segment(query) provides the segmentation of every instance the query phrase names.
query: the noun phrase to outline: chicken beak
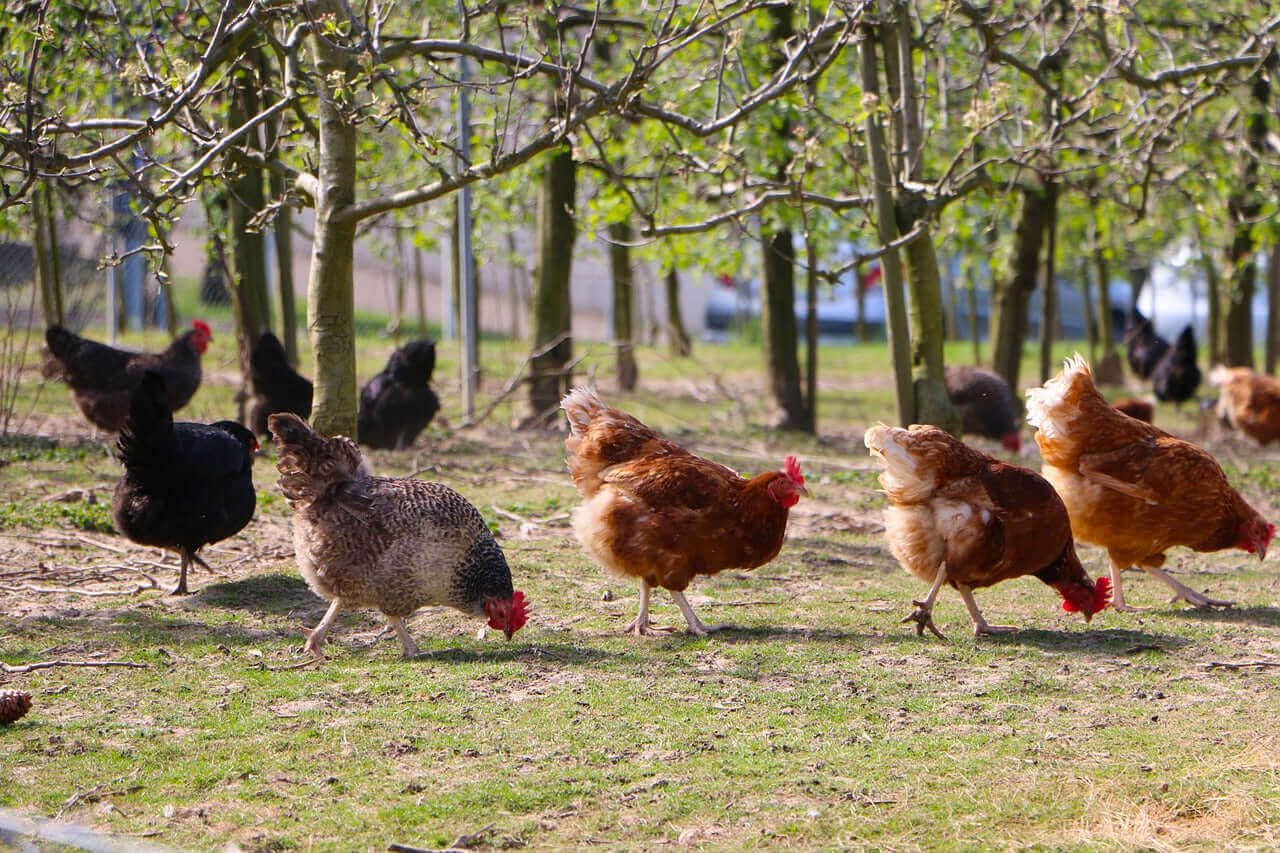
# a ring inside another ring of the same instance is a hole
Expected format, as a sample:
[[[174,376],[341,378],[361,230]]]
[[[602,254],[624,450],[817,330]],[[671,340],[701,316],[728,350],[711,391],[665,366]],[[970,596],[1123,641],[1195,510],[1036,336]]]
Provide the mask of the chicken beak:
[[[1268,544],[1266,541],[1260,543],[1257,551],[1260,562],[1264,561],[1266,556]]]
[[[809,493],[807,489],[804,485],[797,486],[797,492],[801,495],[805,497],[809,497]]]
[[[506,640],[509,641],[511,640],[513,635],[513,631],[509,629],[504,629],[504,632]]]

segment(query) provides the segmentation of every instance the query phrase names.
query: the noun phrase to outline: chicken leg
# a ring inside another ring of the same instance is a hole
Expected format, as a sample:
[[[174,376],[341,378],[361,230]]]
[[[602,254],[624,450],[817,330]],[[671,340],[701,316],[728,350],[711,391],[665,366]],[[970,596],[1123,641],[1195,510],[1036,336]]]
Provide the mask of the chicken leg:
[[[1222,607],[1227,608],[1235,606],[1233,601],[1213,599],[1204,594],[1185,586],[1160,568],[1146,566],[1145,570],[1151,575],[1168,585],[1175,593],[1170,603],[1184,600],[1196,607]]]
[[[192,555],[186,548],[179,549],[180,563],[180,569],[179,578],[177,584],[170,595],[190,595],[187,584],[187,576],[188,568],[192,560]]]
[[[704,637],[710,633],[722,630],[731,626],[723,625],[707,626],[701,622],[682,593],[677,591],[672,591],[672,596],[686,620],[688,633],[695,636]]]
[[[938,567],[933,585],[928,595],[924,601],[913,600],[916,610],[901,620],[900,624],[914,621],[916,625],[917,636],[922,636],[926,627],[937,637],[946,640],[945,636],[937,629],[932,620],[932,610],[941,587],[946,580],[947,572],[945,560]]]
[[[341,599],[335,597],[323,618],[314,629],[303,628],[303,633],[308,639],[300,651],[304,653],[311,653],[317,661],[323,661],[325,657],[322,651],[325,636],[335,620],[341,608]]]
[[[421,654],[420,650],[416,643],[408,631],[403,618],[388,616],[388,621],[390,625],[395,631],[401,643],[403,655],[407,659],[415,658]]]
[[[1112,582],[1113,597],[1111,606],[1117,612],[1139,612],[1143,609],[1127,604],[1124,598],[1122,580],[1122,573],[1125,568],[1112,559],[1110,567],[1110,575]]]
[[[1004,633],[1013,633],[1019,629],[1015,626],[993,625],[988,624],[982,615],[970,588],[961,583],[957,588],[974,623],[974,633],[975,637]]]
[[[623,633],[633,633],[637,636],[650,636],[659,631],[651,627],[648,616],[651,587],[645,582],[641,580],[639,608],[637,617],[624,629]]]

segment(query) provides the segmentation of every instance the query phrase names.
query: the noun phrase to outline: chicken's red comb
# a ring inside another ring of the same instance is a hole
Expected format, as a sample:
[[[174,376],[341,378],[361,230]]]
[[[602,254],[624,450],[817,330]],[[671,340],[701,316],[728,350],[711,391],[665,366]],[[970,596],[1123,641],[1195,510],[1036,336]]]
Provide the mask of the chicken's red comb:
[[[211,327],[204,321],[199,319],[195,319],[192,324],[195,329],[202,332],[207,337],[212,338]]]
[[[1091,614],[1096,614],[1111,604],[1113,592],[1111,585],[1111,580],[1104,576],[1098,578],[1095,583]],[[1062,605],[1063,610],[1069,612],[1079,612],[1080,607],[1068,598],[1064,598]]]
[[[801,471],[800,465],[795,455],[790,455],[785,458],[783,471],[788,478],[794,483],[803,487],[805,479]]]
[[[516,590],[513,595],[511,613],[509,621],[509,627],[512,632],[519,630],[525,623],[527,619],[527,604],[524,593],[520,590]]]

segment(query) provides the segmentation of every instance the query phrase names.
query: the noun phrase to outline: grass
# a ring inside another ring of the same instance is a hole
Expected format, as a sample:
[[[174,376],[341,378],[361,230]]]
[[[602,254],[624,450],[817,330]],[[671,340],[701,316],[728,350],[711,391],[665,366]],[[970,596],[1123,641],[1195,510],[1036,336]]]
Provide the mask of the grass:
[[[446,419],[408,452],[371,454],[379,473],[423,472],[464,492],[499,532],[517,583],[533,601],[533,619],[509,644],[453,611],[424,610],[409,623],[426,657],[405,662],[375,612],[344,613],[323,666],[292,670],[302,625],[314,625],[325,608],[296,574],[287,503],[278,496],[271,458],[258,459],[259,513],[244,534],[205,550],[219,576],[195,573],[191,598],[167,597],[177,562],[99,531],[84,536],[71,519],[40,519],[45,497],[70,486],[110,489],[116,471],[56,385],[44,388],[34,408],[58,439],[14,438],[0,446],[0,492],[8,497],[0,539],[0,658],[10,666],[50,659],[140,662],[146,668],[58,668],[6,676],[0,688],[32,691],[33,712],[0,732],[0,805],[177,847],[267,850],[444,847],[459,839],[479,848],[649,848],[675,844],[734,850],[778,847],[1183,849],[1280,845],[1280,709],[1277,670],[1243,663],[1280,660],[1280,584],[1273,569],[1239,554],[1171,553],[1170,567],[1189,584],[1242,603],[1236,610],[1203,612],[1166,604],[1164,588],[1131,574],[1126,596],[1150,612],[1100,615],[1090,624],[1060,610],[1054,592],[1030,577],[978,593],[989,619],[1024,626],[1018,634],[975,641],[959,598],[943,592],[936,617],[949,642],[918,638],[898,621],[925,591],[887,553],[878,519],[883,503],[859,436],[868,424],[892,416],[882,345],[824,347],[817,438],[770,432],[755,348],[697,346],[694,363],[641,348],[641,391],[624,397],[613,391],[607,347],[593,347],[583,370],[598,367],[603,394],[698,451],[750,472],[776,467],[788,451],[801,455],[814,497],[797,506],[788,543],[772,565],[698,581],[689,596],[704,620],[737,626],[709,638],[620,636],[636,605],[635,588],[606,576],[579,550],[563,516],[578,500],[564,472],[561,436],[509,432],[519,406],[502,406],[486,424],[462,431],[452,354],[442,347],[439,374]],[[1199,413],[1160,406],[1157,421],[1216,450],[1233,481],[1274,520],[1278,460],[1236,438],[1202,434]],[[212,420],[231,411],[234,386],[217,349],[208,381],[183,415]],[[98,596],[14,588],[10,575],[39,564],[54,578],[94,570],[106,578],[72,587]],[[523,353],[520,345],[485,341],[485,400],[495,394]],[[393,345],[368,326],[359,343],[362,378],[373,371]],[[683,624],[668,595],[655,594],[657,623]],[[1102,571],[1102,553],[1081,549],[1092,574]],[[161,588],[130,591],[143,572]]]

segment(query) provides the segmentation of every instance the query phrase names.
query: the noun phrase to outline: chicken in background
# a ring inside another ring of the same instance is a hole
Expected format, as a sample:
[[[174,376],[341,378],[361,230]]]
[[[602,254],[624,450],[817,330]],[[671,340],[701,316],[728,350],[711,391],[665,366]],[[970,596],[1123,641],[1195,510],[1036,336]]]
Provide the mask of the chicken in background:
[[[228,420],[208,425],[173,421],[163,376],[151,371],[143,375],[131,401],[131,408],[118,438],[117,449],[125,471],[115,490],[112,503],[113,517],[122,534],[136,543],[176,550],[182,563],[174,595],[188,594],[187,573],[191,562],[209,568],[198,552],[201,547],[228,538],[243,529],[253,517],[257,501],[252,479],[253,458],[259,442],[244,426]]]
[[[1169,343],[1157,334],[1152,323],[1135,308],[1128,317],[1124,337],[1127,360],[1132,372],[1141,379],[1148,379],[1159,362],[1170,349]]]
[[[280,412],[293,413],[305,419],[310,415],[313,397],[313,383],[299,374],[289,363],[282,342],[270,331],[266,331],[259,337],[250,354],[250,378],[253,395],[253,401],[248,418],[250,427],[256,435],[268,435],[268,415]]]
[[[177,411],[187,404],[199,386],[201,379],[201,358],[212,338],[210,327],[203,320],[194,320],[192,329],[175,338],[166,350],[157,354],[128,352],[78,336],[60,325],[50,326],[46,331],[47,350],[43,370],[45,378],[64,380],[72,389],[75,401],[86,418],[96,426],[110,432],[119,432],[129,414],[132,397],[147,372],[154,372],[163,378],[169,412]]]
[[[1205,553],[1235,547],[1264,559],[1275,529],[1233,489],[1212,455],[1151,425],[1122,414],[1106,403],[1095,387],[1089,366],[1081,355],[1068,359],[1061,373],[1040,388],[1028,390],[1028,421],[1038,429],[1035,436],[1041,450],[1044,476],[1054,485],[1066,506],[1076,540],[1097,544],[1108,550],[1117,611],[1135,610],[1124,601],[1120,572],[1137,564],[1174,590],[1174,600],[1183,599],[1196,606],[1230,606],[1230,602],[1215,600],[1180,583],[1161,569],[1167,549],[1180,545]]]
[[[429,385],[436,361],[435,342],[426,339],[411,342],[393,352],[384,370],[369,381],[361,391],[358,418],[359,443],[374,449],[402,449],[411,445],[418,435],[430,422],[440,407],[439,399]]]
[[[976,636],[1013,631],[1014,627],[989,625],[976,604],[972,590],[1032,574],[1062,595],[1064,611],[1081,613],[1087,621],[1110,603],[1109,579],[1089,580],[1076,554],[1066,508],[1047,481],[1030,470],[1002,462],[969,447],[940,428],[915,424],[908,429],[878,425],[866,431],[863,442],[884,469],[879,478],[891,505],[885,512],[886,535],[891,551],[902,566],[932,586],[928,595],[903,622],[915,621],[919,635],[927,628],[939,637],[944,637],[932,622],[932,610],[941,586],[946,582],[959,592],[973,621]]]
[[[962,431],[967,434],[975,434],[999,441],[1005,449],[1015,453],[1020,452],[1022,447],[1019,419],[1019,408],[1006,381],[996,373],[972,366],[947,366],[944,375],[947,394],[962,419]]]
[[[1155,407],[1153,403],[1149,401],[1129,397],[1125,397],[1112,401],[1111,405],[1119,411],[1138,420],[1148,423],[1154,423],[1154,415]]]
[[[653,633],[648,616],[650,590],[655,586],[669,590],[685,618],[689,633],[703,637],[711,630],[700,621],[682,593],[695,577],[733,569],[752,569],[772,561],[782,547],[790,508],[807,492],[799,464],[793,456],[787,456],[782,470],[770,471],[747,480],[725,466],[694,455],[658,434],[630,415],[606,406],[594,391],[578,387],[561,401],[571,430],[566,442],[570,474],[584,501],[573,512],[574,532],[585,550],[611,574],[640,582],[639,615],[625,630],[642,636]]]
[[[279,486],[294,510],[294,544],[300,571],[313,591],[332,603],[315,630],[304,630],[307,640],[302,649],[322,661],[324,638],[342,608],[374,607],[383,613],[398,636],[405,657],[419,655],[419,649],[403,621],[424,605],[450,606],[472,617],[486,618],[490,627],[503,631],[508,639],[525,624],[527,613],[524,592],[514,590],[507,560],[479,512],[463,496],[443,484],[410,478],[393,479],[371,475],[356,444],[344,436],[323,439],[295,414],[273,414],[268,425],[278,448]]]
[[[1234,428],[1244,433],[1263,446],[1280,438],[1280,381],[1247,368],[1217,366],[1210,371],[1209,382],[1219,388],[1219,396],[1216,409],[1218,417]]]
[[[1189,324],[1179,335],[1173,346],[1161,359],[1152,372],[1153,391],[1158,399],[1165,402],[1174,402],[1177,407],[1193,396],[1201,383],[1201,372],[1196,363],[1197,347],[1193,328]]]

